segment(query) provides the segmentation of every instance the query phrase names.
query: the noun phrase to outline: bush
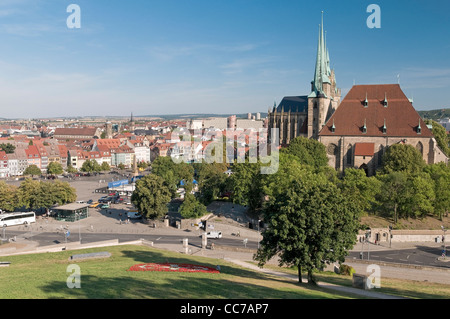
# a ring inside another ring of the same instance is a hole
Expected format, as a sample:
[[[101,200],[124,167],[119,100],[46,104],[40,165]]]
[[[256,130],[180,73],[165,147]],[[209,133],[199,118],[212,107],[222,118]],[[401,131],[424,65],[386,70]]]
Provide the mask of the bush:
[[[352,275],[356,272],[354,268],[350,266],[343,264],[341,264],[339,270],[340,274],[343,275],[354,276]]]

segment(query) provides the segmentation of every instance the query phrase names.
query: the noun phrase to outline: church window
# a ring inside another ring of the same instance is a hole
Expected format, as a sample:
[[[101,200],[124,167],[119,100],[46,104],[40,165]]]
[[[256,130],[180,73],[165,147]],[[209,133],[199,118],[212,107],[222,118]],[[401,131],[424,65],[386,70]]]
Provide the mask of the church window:
[[[353,146],[349,145],[347,151],[346,157],[347,161],[347,164],[350,165],[352,164],[352,147]]]

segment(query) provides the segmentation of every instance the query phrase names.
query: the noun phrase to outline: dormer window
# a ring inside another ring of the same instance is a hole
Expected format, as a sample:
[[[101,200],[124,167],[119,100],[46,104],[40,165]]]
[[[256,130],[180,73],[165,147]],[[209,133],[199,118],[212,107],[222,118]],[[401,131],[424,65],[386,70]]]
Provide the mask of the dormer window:
[[[384,124],[382,129],[382,133],[384,134],[388,133],[387,132],[386,119],[385,121],[384,119]]]
[[[417,134],[421,134],[421,129],[422,131],[420,123],[420,118],[419,120],[419,124],[417,128]]]
[[[331,128],[331,132],[334,133],[335,133],[335,127],[334,118],[333,120],[333,124]]]
[[[366,120],[365,118],[364,125],[362,128],[363,135],[364,134],[368,133],[367,132]]]
[[[388,102],[387,97],[385,92],[385,98],[383,102],[383,105],[384,107],[388,107]]]
[[[366,97],[363,103],[364,107],[368,107],[368,101],[367,94],[366,92]]]

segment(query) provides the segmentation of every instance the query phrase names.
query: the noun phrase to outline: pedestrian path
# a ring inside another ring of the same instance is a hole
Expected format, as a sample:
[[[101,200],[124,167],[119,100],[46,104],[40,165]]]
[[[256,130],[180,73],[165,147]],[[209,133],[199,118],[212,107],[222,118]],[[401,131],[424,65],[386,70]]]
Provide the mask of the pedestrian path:
[[[358,295],[362,297],[368,298],[381,299],[407,299],[405,298],[399,297],[368,290],[364,290],[351,287],[343,286],[322,282],[318,282],[317,286],[326,289],[330,289],[342,292]],[[253,264],[251,264],[241,260],[230,258],[223,258],[226,260],[242,267],[256,271],[259,271],[267,274],[285,278],[298,282],[298,276],[294,275],[269,269],[261,268]],[[303,279],[302,280],[303,284],[304,283],[308,282]]]

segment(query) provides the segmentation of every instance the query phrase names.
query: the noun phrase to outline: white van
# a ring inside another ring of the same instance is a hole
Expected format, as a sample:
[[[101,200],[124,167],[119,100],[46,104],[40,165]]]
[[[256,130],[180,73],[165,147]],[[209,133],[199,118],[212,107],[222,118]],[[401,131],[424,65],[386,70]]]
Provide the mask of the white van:
[[[207,238],[217,239],[222,238],[222,232],[220,231],[209,231],[211,232],[207,232],[206,235]]]

